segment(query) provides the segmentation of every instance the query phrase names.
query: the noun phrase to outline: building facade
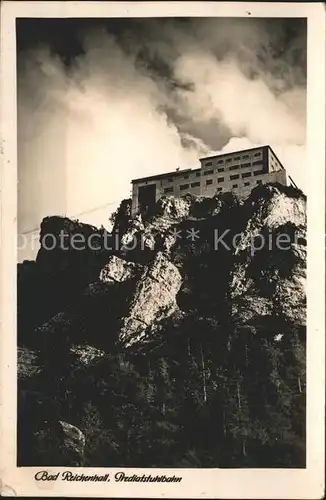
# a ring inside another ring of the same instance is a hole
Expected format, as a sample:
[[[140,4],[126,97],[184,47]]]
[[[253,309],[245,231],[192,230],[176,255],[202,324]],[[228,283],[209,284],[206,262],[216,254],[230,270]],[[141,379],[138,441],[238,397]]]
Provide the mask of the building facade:
[[[136,179],[132,180],[132,215],[149,210],[163,196],[171,195],[179,197],[189,193],[196,195],[211,197],[219,193],[231,191],[240,197],[247,197],[256,185],[276,182],[287,185],[287,177],[285,169],[270,146],[266,145],[260,147],[202,158],[200,159],[201,167],[197,169],[178,170],[158,175]]]

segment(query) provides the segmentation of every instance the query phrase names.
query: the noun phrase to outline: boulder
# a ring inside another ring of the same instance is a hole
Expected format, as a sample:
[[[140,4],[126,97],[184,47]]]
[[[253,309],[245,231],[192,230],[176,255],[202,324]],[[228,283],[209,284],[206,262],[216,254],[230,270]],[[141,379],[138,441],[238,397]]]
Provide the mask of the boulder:
[[[102,359],[107,355],[104,351],[97,348],[93,346],[87,344],[85,345],[75,345],[71,346],[70,352],[71,352],[75,355],[79,362],[79,367],[86,367],[90,365],[94,362],[96,363],[98,360]]]
[[[63,447],[66,449],[67,455],[71,456],[75,466],[81,465],[83,461],[83,458],[85,446],[85,437],[81,430],[77,427],[71,424],[64,421],[59,421],[60,426],[61,425],[63,433]]]
[[[191,200],[187,198],[177,198],[173,196],[166,196],[159,199],[156,206],[156,214],[162,217],[175,218],[183,218],[188,216],[191,205]]]
[[[136,276],[140,271],[142,267],[132,262],[129,262],[114,255],[110,257],[109,261],[100,272],[100,281],[107,283],[119,283],[127,280]]]

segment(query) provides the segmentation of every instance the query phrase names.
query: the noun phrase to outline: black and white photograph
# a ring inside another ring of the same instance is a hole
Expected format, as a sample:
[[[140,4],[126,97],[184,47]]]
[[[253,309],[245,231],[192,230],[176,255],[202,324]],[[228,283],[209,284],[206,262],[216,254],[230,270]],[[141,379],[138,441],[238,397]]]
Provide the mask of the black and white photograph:
[[[33,471],[28,480],[44,495],[54,495],[54,488],[77,484],[103,488],[104,495],[119,496],[118,485],[140,488],[136,496],[151,496],[150,483],[185,497],[185,473],[246,470],[307,471],[308,454],[308,413],[307,352],[310,336],[320,336],[320,316],[306,313],[310,295],[318,296],[309,279],[309,229],[306,214],[318,204],[310,183],[323,184],[324,164],[319,164],[317,147],[315,164],[309,160],[309,84],[308,15],[255,15],[253,3],[239,13],[192,15],[190,7],[180,15],[142,15],[135,9],[112,15],[76,15],[22,15],[15,18],[16,157],[17,163],[16,221],[15,308],[16,319],[15,468]],[[197,496],[215,496],[203,484]],[[308,325],[314,315],[315,329]],[[320,268],[322,286],[323,262]]]

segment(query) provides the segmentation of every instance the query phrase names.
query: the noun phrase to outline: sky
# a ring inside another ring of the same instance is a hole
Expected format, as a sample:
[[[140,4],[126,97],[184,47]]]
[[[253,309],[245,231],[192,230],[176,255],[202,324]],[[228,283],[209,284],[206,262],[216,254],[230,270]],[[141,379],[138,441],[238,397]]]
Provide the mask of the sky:
[[[181,168],[197,168],[200,157],[266,144],[270,144],[296,183],[305,191],[306,79],[306,21],[301,19],[208,18],[153,18],[145,19],[17,19],[18,157],[18,231],[29,236],[45,216],[63,214],[97,226],[108,226],[108,216],[131,191],[131,179]]]

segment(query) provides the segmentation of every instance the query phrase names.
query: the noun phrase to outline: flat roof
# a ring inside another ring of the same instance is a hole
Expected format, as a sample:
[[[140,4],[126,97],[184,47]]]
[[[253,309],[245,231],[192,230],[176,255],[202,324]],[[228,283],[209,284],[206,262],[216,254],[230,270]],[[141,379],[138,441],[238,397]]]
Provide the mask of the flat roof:
[[[131,182],[133,183],[142,182],[167,178],[181,176],[186,173],[192,172],[202,171],[201,167],[196,169],[187,169],[171,171],[163,174],[159,174],[140,178],[134,179]],[[241,153],[256,151],[262,149],[270,149],[271,151],[278,161],[283,169],[284,168],[281,162],[270,145],[263,145],[263,146],[259,146],[252,148],[234,151],[232,152],[214,155],[201,158],[198,160],[201,162],[205,160],[228,156],[231,154],[243,154]]]
[[[200,161],[222,157],[231,155],[232,154],[239,154],[247,152],[249,152],[270,147],[267,145],[263,145],[265,146],[259,146],[254,148],[250,148],[242,150],[233,151],[231,152],[214,155],[201,158],[200,157]]]
[[[188,168],[190,169],[177,170],[168,172],[163,174],[159,174],[151,176],[134,179],[131,181],[132,183],[139,182],[154,180],[167,178],[172,177],[181,176],[187,173],[199,171],[201,171],[201,168],[193,169]]]
[[[259,146],[252,148],[245,149],[243,150],[239,150],[227,153],[220,154],[206,157],[200,158],[199,162],[200,161],[228,156],[231,154],[243,154],[241,153],[256,151],[260,149],[269,149],[273,154],[280,164],[283,170],[285,168],[284,167],[275,152],[270,145],[261,145],[263,146]]]

